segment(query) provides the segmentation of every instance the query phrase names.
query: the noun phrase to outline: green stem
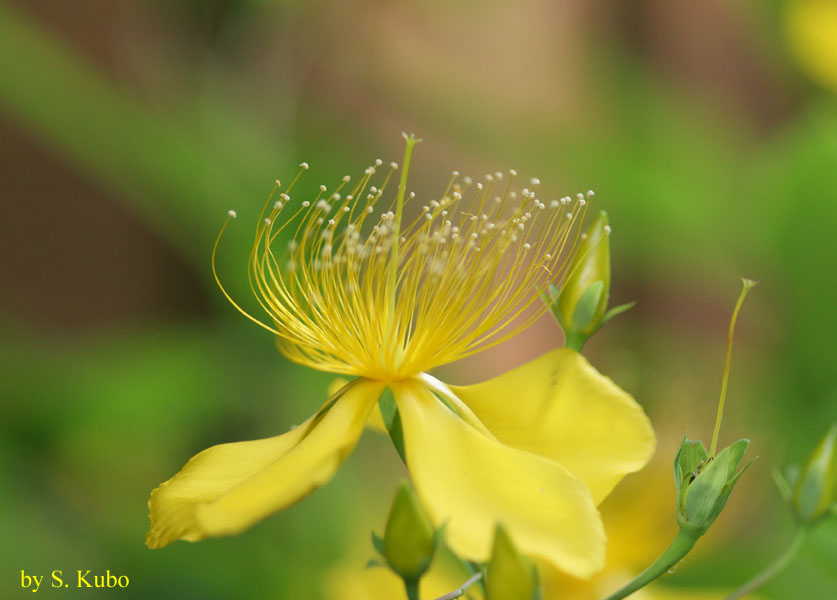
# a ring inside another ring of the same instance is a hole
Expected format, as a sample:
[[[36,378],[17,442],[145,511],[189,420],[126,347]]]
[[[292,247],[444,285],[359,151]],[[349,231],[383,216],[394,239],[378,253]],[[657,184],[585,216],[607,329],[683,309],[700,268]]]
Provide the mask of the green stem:
[[[483,574],[479,572],[474,574],[458,588],[451,592],[437,598],[436,600],[456,600],[464,595],[469,587],[478,581],[482,581]]]
[[[755,286],[757,282],[746,279],[742,279],[743,287],[736,304],[733,312],[729,327],[727,349],[720,397],[712,439],[708,455],[712,459],[715,455],[719,433],[724,411],[731,357],[734,329],[741,306],[747,294],[751,288]]]
[[[404,583],[408,600],[420,600],[419,589],[419,579],[411,580],[404,579]]]
[[[588,336],[581,334],[577,334],[569,332],[565,332],[565,347],[566,347],[575,351],[581,353],[582,348],[588,338]]]
[[[743,597],[752,592],[774,577],[788,566],[803,544],[807,536],[808,530],[804,528],[800,528],[785,551],[771,564],[765,569],[748,582],[729,595],[725,600],[733,600]]]
[[[627,585],[610,595],[604,600],[619,600],[628,596],[655,580],[674,566],[691,550],[698,538],[681,530],[671,544],[656,561]]]

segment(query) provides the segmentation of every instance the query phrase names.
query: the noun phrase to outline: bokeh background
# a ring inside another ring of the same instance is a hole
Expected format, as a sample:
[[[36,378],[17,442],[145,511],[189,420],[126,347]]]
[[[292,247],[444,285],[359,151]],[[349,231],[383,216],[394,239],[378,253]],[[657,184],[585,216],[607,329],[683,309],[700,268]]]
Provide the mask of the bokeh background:
[[[219,270],[235,296],[249,302],[244,267],[254,221],[274,179],[291,177],[302,159],[313,165],[303,185],[334,184],[344,173],[357,174],[375,158],[400,161],[402,129],[421,135],[410,186],[421,196],[437,193],[453,168],[473,176],[513,167],[557,196],[594,188],[613,225],[614,303],[636,300],[638,306],[605,327],[584,349],[594,364],[642,402],[662,437],[657,465],[625,481],[620,500],[646,506],[651,526],[636,543],[662,550],[672,530],[674,485],[666,473],[681,435],[709,439],[721,378],[728,320],[743,275],[762,281],[743,306],[722,441],[748,436],[755,461],[707,540],[663,584],[676,591],[732,588],[746,580],[785,546],[793,525],[769,477],[772,469],[802,460],[837,416],[837,235],[837,4],[831,0],[442,1],[149,0],[1,0],[0,16],[0,597],[21,597],[20,574],[84,569],[128,575],[130,587],[97,597],[142,598],[334,598],[334,565],[363,564],[372,554],[368,530],[382,528],[387,505],[403,470],[388,439],[368,433],[333,482],[303,502],[237,537],[146,550],[147,494],[196,452],[212,444],[278,434],[308,416],[324,397],[331,378],[293,365],[278,355],[269,336],[239,316],[215,288],[208,262],[212,243],[229,207],[240,214],[219,254]],[[822,526],[790,569],[763,590],[764,599],[837,598],[837,524]],[[449,381],[470,382],[501,372],[563,342],[557,326],[547,321],[513,342],[443,371]]]

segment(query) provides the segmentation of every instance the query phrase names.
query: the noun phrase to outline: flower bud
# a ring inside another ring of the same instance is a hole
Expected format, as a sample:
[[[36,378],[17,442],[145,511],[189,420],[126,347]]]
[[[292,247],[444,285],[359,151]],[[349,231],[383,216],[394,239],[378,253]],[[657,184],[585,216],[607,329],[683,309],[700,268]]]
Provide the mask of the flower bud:
[[[415,581],[429,568],[437,545],[437,537],[418,500],[409,483],[405,481],[399,486],[386,524],[382,547],[382,553],[391,569],[406,580]]]
[[[561,290],[556,307],[561,322],[565,329],[577,333],[591,334],[604,315],[608,304],[611,277],[609,237],[605,231],[608,224],[607,213],[602,210],[586,232],[586,237],[577,248],[574,259],[568,271],[568,277]]]
[[[812,523],[833,510],[837,507],[837,424],[834,424],[822,439],[807,461],[795,483],[791,499],[794,510],[799,520],[804,523]]]
[[[568,270],[568,276],[560,291],[550,290],[548,300],[555,316],[564,331],[567,341],[567,346],[579,350],[590,336],[612,317],[630,308],[633,303],[618,306],[608,311],[611,274],[609,232],[607,212],[601,211],[590,227],[576,250],[573,260]]]
[[[713,458],[708,456],[702,442],[684,439],[675,459],[675,477],[677,488],[677,519],[681,530],[693,536],[698,537],[703,535],[721,512],[737,480],[750,463],[746,464],[740,471],[736,471],[750,440],[742,439],[723,449]]]
[[[494,544],[491,557],[486,569],[486,600],[536,600],[539,596],[539,584],[536,568],[523,556],[517,550],[507,531],[502,525],[498,524],[495,530]]]

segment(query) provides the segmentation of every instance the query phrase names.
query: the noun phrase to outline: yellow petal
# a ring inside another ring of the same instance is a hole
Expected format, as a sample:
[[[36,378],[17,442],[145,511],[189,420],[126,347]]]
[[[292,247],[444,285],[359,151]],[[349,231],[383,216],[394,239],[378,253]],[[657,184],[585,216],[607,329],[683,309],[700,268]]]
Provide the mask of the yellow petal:
[[[149,503],[151,526],[145,542],[151,548],[162,547],[177,539],[197,541],[210,536],[237,534],[260,520],[298,501],[328,481],[357,443],[372,407],[383,389],[383,384],[366,380],[356,380],[343,389],[336,398],[332,397],[317,414],[302,425],[281,436],[258,440],[214,446],[196,455],[172,478],[153,491]]]
[[[650,422],[642,409],[632,397],[594,369],[585,358],[573,350],[559,349],[547,353],[536,359],[498,377],[476,385],[450,387],[501,442],[558,461],[586,483],[597,504],[607,495],[625,474],[642,469],[653,453],[656,441]]]
[[[371,430],[385,435],[389,435],[388,430],[381,414],[379,406],[376,404],[371,411],[367,426]],[[349,383],[349,380],[340,377],[333,380],[328,387],[328,394],[330,398],[332,396]]]
[[[601,520],[588,490],[582,481],[554,461],[504,445],[465,422],[446,406],[423,384],[414,379],[391,384],[401,418],[408,466],[423,505],[436,525],[446,524],[445,537],[450,546],[461,555],[473,560],[486,561],[490,554],[494,529],[498,521],[503,523],[523,553],[544,558],[566,572],[579,576],[588,576],[600,568],[604,560],[604,535]]]
[[[384,435],[389,435],[389,433],[381,413],[379,404],[376,403],[371,412],[366,426],[371,430]]]

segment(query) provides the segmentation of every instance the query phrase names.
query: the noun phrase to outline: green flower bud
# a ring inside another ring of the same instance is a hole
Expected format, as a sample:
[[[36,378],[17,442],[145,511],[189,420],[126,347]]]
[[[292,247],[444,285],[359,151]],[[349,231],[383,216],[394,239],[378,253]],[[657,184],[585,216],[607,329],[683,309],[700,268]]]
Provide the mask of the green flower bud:
[[[606,211],[602,210],[586,232],[586,237],[577,248],[574,259],[569,268],[568,277],[561,290],[556,307],[556,311],[565,330],[578,334],[592,334],[605,314],[609,298],[611,273],[608,217]]]
[[[723,509],[731,491],[741,475],[750,463],[737,472],[738,466],[749,444],[749,440],[742,439],[723,449],[713,458],[709,458],[702,442],[684,439],[675,459],[675,477],[677,488],[677,519],[681,530],[695,537],[703,536]]]
[[[568,276],[561,289],[550,288],[546,298],[556,318],[564,331],[568,347],[580,350],[586,340],[611,318],[632,307],[633,303],[618,306],[608,311],[611,273],[608,217],[606,211],[601,211],[588,229],[577,249],[568,271]]]
[[[828,514],[837,508],[837,424],[834,424],[822,439],[810,457],[796,480],[791,499],[793,508],[799,520],[804,523],[811,523]]]
[[[485,584],[486,600],[537,600],[540,596],[540,588],[536,568],[523,556],[517,550],[507,531],[502,525],[498,524],[495,530],[494,544],[491,557],[486,569],[486,580]]]
[[[432,526],[421,508],[418,500],[409,483],[405,481],[398,487],[386,525],[381,551],[390,568],[404,579],[410,581],[418,580],[430,566],[437,544],[437,537]]]

